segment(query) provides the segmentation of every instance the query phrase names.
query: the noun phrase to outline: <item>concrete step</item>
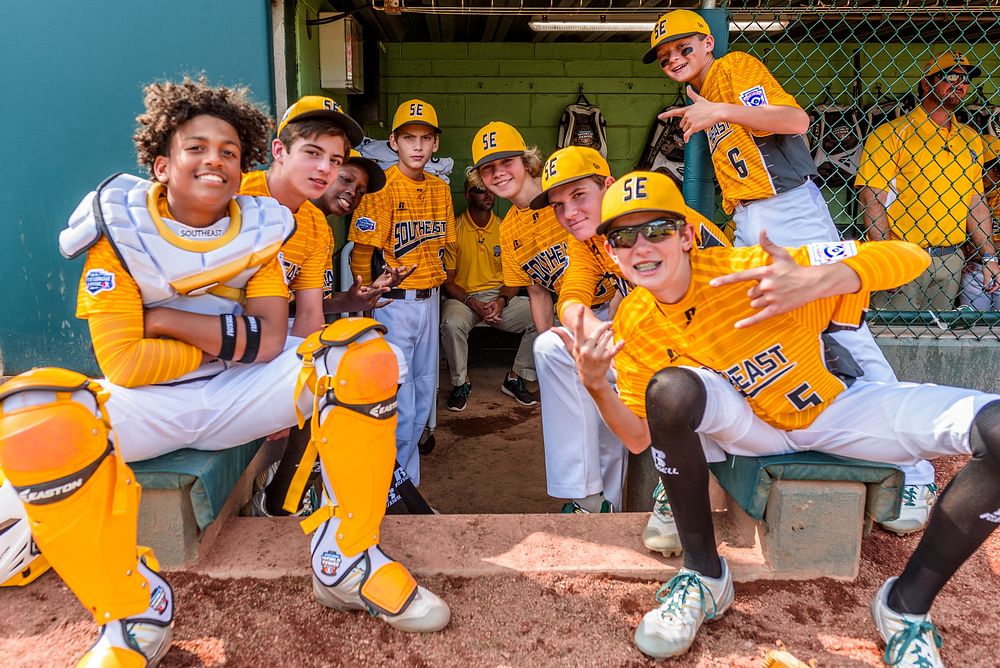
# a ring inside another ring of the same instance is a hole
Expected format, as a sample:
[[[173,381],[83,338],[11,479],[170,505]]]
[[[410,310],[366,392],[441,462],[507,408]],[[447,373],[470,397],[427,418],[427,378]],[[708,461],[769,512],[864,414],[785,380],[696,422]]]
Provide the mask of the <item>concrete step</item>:
[[[462,577],[480,577],[525,574],[593,574],[659,580],[669,579],[681,565],[680,558],[665,558],[642,547],[640,536],[649,515],[645,512],[584,515],[563,515],[555,514],[392,516],[384,518],[381,543],[386,552],[406,565],[417,577],[438,574]],[[227,519],[210,551],[185,571],[221,578],[304,576],[309,575],[309,540],[295,518],[231,518]],[[777,573],[765,563],[759,542],[740,544],[740,532],[732,527],[724,514],[716,514],[721,554],[729,561],[735,580],[794,579],[796,573]]]

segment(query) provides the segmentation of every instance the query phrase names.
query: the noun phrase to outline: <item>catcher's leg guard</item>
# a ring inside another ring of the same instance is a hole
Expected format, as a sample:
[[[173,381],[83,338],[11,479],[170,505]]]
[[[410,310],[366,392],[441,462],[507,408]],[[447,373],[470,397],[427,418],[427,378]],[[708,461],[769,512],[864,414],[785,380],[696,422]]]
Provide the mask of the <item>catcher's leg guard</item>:
[[[138,560],[136,537],[140,487],[109,439],[110,427],[103,405],[107,395],[100,385],[83,375],[60,369],[47,368],[30,371],[0,386],[0,453],[5,473],[25,507],[36,542],[50,564],[99,624],[134,617],[129,623],[168,627],[172,620],[172,594],[165,582]],[[160,630],[155,645],[170,634]],[[141,640],[136,647],[149,649]],[[149,615],[151,607],[158,611]]]
[[[385,327],[368,318],[348,318],[339,320],[303,342],[299,350],[304,362],[300,385],[308,382],[315,396],[311,443],[286,500],[296,503],[314,457],[320,456],[328,502],[302,523],[307,531],[323,526],[313,540],[314,589],[322,603],[342,609],[367,607],[388,616],[389,623],[406,630],[436,630],[446,625],[451,615],[443,601],[419,587],[404,566],[387,558],[376,545],[395,466],[396,392],[398,369],[396,357],[382,336]],[[415,598],[424,602],[413,606]]]

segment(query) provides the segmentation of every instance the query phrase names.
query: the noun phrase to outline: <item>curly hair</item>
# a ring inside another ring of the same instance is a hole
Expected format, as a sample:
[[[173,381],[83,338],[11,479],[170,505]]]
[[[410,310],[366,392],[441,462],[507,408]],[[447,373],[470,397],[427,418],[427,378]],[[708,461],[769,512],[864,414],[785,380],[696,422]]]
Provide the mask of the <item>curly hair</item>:
[[[533,178],[537,178],[541,176],[544,159],[543,155],[537,146],[530,146],[521,156],[522,162],[529,177]],[[477,188],[486,188],[485,184],[482,179],[478,168],[471,166],[466,169],[466,178],[468,183]]]
[[[144,103],[146,111],[137,117],[139,126],[133,137],[137,152],[138,163],[152,174],[155,157],[169,155],[170,143],[177,127],[199,115],[208,115],[227,122],[236,130],[241,146],[241,170],[246,172],[266,160],[269,154],[269,137],[273,123],[264,112],[248,99],[249,89],[245,87],[210,87],[202,75],[197,81],[185,76],[183,82],[154,82],[144,88]]]

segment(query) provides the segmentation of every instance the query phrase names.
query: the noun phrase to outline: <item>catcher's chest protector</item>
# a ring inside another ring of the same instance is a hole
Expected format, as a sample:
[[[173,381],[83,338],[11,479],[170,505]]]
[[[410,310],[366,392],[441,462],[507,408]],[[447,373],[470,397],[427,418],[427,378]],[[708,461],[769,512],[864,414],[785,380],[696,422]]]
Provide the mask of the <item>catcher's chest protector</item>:
[[[126,174],[119,174],[107,180],[83,199],[71,216],[68,227],[59,234],[60,251],[68,258],[76,257],[98,241],[102,233],[107,235],[130,275],[139,287],[144,307],[167,305],[185,311],[215,315],[237,311],[244,286],[262,265],[276,256],[284,242],[294,232],[294,221],[289,211],[271,198],[240,196],[231,202],[229,216],[206,228],[193,228],[159,217],[156,201],[164,186]]]
[[[606,122],[600,109],[590,103],[581,91],[575,104],[567,105],[560,120],[557,148],[563,148],[569,146],[584,146],[597,150],[606,158],[607,152]]]
[[[810,113],[809,142],[814,163],[821,184],[832,187],[838,187],[853,183],[858,170],[863,144],[861,126],[861,113],[857,108],[834,104],[822,104]]]

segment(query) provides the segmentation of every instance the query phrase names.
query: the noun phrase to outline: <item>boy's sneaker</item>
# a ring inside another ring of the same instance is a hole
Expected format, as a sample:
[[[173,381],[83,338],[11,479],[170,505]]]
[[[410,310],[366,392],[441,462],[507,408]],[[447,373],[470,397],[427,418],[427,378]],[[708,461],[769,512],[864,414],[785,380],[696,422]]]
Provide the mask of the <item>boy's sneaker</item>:
[[[538,397],[533,393],[528,391],[524,379],[520,377],[511,378],[509,374],[506,375],[501,387],[502,392],[514,398],[517,402],[523,406],[533,406],[538,404]]]
[[[449,411],[460,412],[466,409],[468,397],[471,393],[471,383],[467,382],[454,388],[447,402],[447,407]]]
[[[644,654],[657,659],[679,656],[689,650],[703,621],[717,619],[730,607],[734,599],[734,592],[731,574],[725,559],[720,558],[722,567],[721,577],[717,579],[705,577],[694,571],[684,568],[658,591],[656,598],[661,605],[644,616],[635,632],[635,644]]]
[[[560,514],[590,514],[590,511],[582,507],[575,501],[569,501],[564,505],[560,511]],[[602,502],[599,513],[613,513],[613,505],[606,499]]]
[[[654,504],[650,517],[642,534],[642,541],[647,550],[654,552],[660,552],[666,557],[678,556],[682,553],[682,549],[672,511],[669,499],[661,482],[658,482],[653,494]]]
[[[266,487],[270,484],[280,464],[276,462],[259,474],[254,482],[254,492],[252,496],[248,515],[252,517],[276,517],[267,508]],[[318,476],[318,472],[314,471],[307,486],[301,505],[298,511],[291,516],[306,517],[312,514],[320,504],[317,488]]]
[[[897,578],[893,577],[888,579],[878,591],[871,605],[871,613],[878,632],[886,643],[886,647],[883,658],[887,665],[903,668],[945,668],[937,649],[943,644],[939,633],[928,614],[922,615],[899,613],[889,608],[887,600],[889,592]]]
[[[925,485],[908,485],[904,486],[899,517],[895,520],[881,523],[882,528],[902,536],[919,531],[925,527],[929,519],[931,509],[937,498],[938,487],[934,483]]]

